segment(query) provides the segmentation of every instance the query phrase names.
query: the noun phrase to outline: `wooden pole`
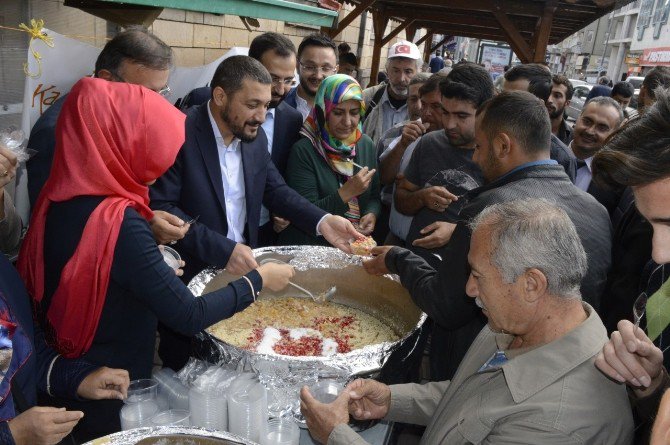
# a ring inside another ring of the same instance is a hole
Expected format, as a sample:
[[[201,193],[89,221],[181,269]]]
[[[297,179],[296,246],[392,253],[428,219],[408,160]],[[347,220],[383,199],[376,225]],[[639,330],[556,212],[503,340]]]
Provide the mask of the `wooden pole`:
[[[383,34],[385,30],[387,22],[387,17],[380,11],[374,9],[372,10],[373,28],[374,36],[372,60],[371,64],[370,81],[369,87],[377,84],[377,76],[380,64]]]
[[[549,1],[545,4],[545,8],[542,16],[538,20],[533,42],[533,62],[537,63],[541,63],[545,62],[546,52],[547,47],[553,22],[553,17],[556,10],[556,5],[554,1]]]
[[[368,8],[374,4],[376,0],[362,0],[356,7],[339,22],[336,28],[322,28],[322,32],[326,33],[333,39],[338,35]]]
[[[431,30],[423,37],[417,42],[417,46],[424,42],[425,41],[423,60],[424,62],[429,60],[430,58],[431,49],[432,45],[432,41],[434,34],[432,30]]]

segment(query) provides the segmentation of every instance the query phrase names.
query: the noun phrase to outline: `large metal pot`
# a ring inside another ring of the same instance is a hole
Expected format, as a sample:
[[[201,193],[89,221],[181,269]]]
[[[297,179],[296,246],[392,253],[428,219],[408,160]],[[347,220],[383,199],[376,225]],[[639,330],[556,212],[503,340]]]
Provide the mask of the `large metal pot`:
[[[299,406],[298,393],[301,386],[308,385],[325,378],[339,380],[342,384],[357,376],[376,376],[386,364],[400,366],[404,357],[413,352],[418,338],[418,331],[427,318],[412,301],[408,293],[394,276],[371,276],[362,268],[360,257],[349,255],[331,247],[301,246],[283,246],[253,250],[257,261],[267,258],[277,258],[295,266],[296,275],[292,281],[316,293],[324,292],[334,285],[338,287],[333,302],[356,308],[376,317],[396,331],[401,337],[400,341],[375,344],[348,353],[325,357],[295,357],[276,355],[266,355],[248,351],[232,346],[207,333],[199,335],[201,356],[211,362],[219,364],[238,364],[253,369],[274,397],[270,404],[271,415],[284,414],[290,411],[298,418]],[[220,269],[206,269],[192,279],[188,287],[197,296],[219,289],[237,278]],[[278,293],[267,290],[262,291],[259,298],[274,298],[286,296],[300,296],[290,287]]]
[[[140,445],[182,445],[186,444],[199,445],[256,445],[256,443],[225,432],[208,430],[200,428],[190,427],[178,427],[165,426],[161,427],[138,428],[113,434],[88,442],[83,445],[127,445],[131,444]]]

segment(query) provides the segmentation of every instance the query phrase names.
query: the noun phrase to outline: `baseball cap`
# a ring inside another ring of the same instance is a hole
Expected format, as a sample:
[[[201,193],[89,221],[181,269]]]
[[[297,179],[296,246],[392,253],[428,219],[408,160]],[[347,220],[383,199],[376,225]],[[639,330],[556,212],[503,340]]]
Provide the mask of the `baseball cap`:
[[[403,57],[412,59],[416,60],[421,59],[421,55],[417,46],[409,41],[398,41],[389,48],[387,58]]]

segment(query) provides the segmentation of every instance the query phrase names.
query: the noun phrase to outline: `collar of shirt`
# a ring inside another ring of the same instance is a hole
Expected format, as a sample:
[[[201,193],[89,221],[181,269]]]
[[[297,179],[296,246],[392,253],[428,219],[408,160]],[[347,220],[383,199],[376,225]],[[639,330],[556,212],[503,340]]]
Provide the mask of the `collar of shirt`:
[[[600,319],[592,307],[586,303],[581,303],[589,317],[579,325],[561,337],[547,344],[539,346],[523,353],[517,354],[513,358],[509,356],[511,350],[507,350],[508,359],[502,366],[506,381],[515,402],[520,403],[548,386],[583,363],[592,359],[602,348],[603,343],[607,340],[606,330]]]
[[[522,164],[516,167],[503,175],[499,178],[496,179],[496,181],[506,177],[520,170],[531,167],[541,165],[558,165],[557,161],[551,159],[542,160],[534,161]]]
[[[303,120],[305,120],[309,114],[311,110],[311,108],[306,100],[296,93],[296,97],[295,95],[296,100],[297,110],[300,111],[303,116]]]
[[[241,140],[236,137],[234,137],[230,144],[226,145],[222,135],[218,126],[212,114],[210,104],[211,100],[207,102],[207,109],[209,118],[213,131],[215,139],[218,143],[220,143],[225,150],[231,150],[235,151],[238,147]]]
[[[579,161],[583,161],[590,174],[592,171],[591,166],[593,158],[593,156],[590,157],[583,160],[578,159],[577,157],[578,161]],[[572,148],[572,140],[568,146],[568,147],[573,155],[574,153],[574,152]],[[578,169],[582,168],[585,166],[579,166]]]
[[[390,87],[388,84],[385,88],[385,91],[380,101],[380,105],[384,105],[385,104],[392,110],[396,112],[398,112],[406,110],[407,106],[406,100],[405,102],[401,107],[395,108],[392,104],[389,97],[388,91]],[[398,124],[400,123],[394,123],[394,125]]]

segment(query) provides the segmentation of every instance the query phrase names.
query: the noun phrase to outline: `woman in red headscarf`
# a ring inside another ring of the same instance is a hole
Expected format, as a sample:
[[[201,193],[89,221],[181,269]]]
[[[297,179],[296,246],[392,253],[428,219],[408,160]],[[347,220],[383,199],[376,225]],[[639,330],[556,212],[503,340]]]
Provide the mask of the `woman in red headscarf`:
[[[190,336],[247,307],[264,284],[275,290],[286,286],[293,268],[265,265],[218,291],[196,299],[167,264],[154,240],[148,222],[153,215],[149,207],[148,187],[172,165],[185,137],[184,115],[159,95],[141,86],[87,78],[79,81],[69,94],[58,121],[56,150],[51,174],[34,208],[28,233],[21,250],[18,267],[34,303],[38,321],[45,330],[48,343],[65,358],[81,358],[93,364],[128,370],[131,380],[150,377],[158,320],[177,331]],[[116,404],[114,413],[104,423],[115,421],[109,430],[119,430],[118,408]],[[106,434],[105,425],[88,430],[88,436]],[[87,402],[76,407],[85,411],[97,402]],[[61,404],[72,406],[74,402],[61,400]],[[106,417],[97,413],[85,417]]]

